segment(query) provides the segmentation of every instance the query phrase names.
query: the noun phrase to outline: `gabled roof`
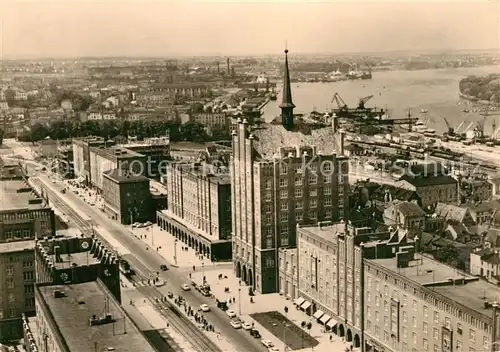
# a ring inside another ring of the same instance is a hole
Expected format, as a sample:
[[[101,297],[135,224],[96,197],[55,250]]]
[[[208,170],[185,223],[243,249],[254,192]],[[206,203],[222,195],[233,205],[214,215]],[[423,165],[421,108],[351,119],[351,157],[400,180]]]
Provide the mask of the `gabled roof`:
[[[445,219],[448,221],[455,221],[461,223],[464,219],[469,209],[449,204],[442,203],[438,203],[435,208],[435,212],[437,216]]]
[[[420,208],[416,203],[407,201],[395,201],[393,204],[403,215],[408,217],[425,216],[425,211]]]

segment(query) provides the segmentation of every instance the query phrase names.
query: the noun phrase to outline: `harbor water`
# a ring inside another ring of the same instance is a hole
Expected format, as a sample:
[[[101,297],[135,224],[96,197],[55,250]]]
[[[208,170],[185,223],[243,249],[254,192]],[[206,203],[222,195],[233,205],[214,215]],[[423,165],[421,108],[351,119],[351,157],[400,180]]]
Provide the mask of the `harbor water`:
[[[373,95],[372,99],[366,103],[367,107],[387,108],[392,118],[406,118],[409,108],[414,117],[427,121],[427,126],[441,133],[447,130],[443,116],[456,128],[463,120],[467,126],[470,122],[475,123],[484,119],[479,112],[474,112],[475,104],[467,102],[459,97],[459,81],[463,78],[470,75],[486,75],[492,73],[500,73],[500,66],[490,66],[486,67],[409,71],[396,71],[374,72],[372,80],[343,81],[328,83],[292,83],[293,100],[296,107],[295,112],[307,114],[314,110],[321,112],[325,112],[337,107],[336,103],[332,101],[333,95],[338,92],[349,107],[356,107],[358,99],[366,96]],[[281,91],[276,101],[270,101],[263,109],[263,117],[268,122],[281,113],[278,106],[281,100]],[[485,123],[485,132],[488,134],[492,132],[493,119],[497,119],[495,124],[500,127],[500,115],[488,117]],[[462,110],[471,110],[467,113]]]

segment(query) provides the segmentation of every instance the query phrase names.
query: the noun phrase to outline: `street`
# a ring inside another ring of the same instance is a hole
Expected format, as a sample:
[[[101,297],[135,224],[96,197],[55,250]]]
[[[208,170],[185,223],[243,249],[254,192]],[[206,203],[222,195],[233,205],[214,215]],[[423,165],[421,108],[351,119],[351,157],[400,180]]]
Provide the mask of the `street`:
[[[165,259],[134,236],[129,228],[113,221],[95,207],[90,206],[72,192],[60,193],[64,186],[58,183],[54,185],[48,175],[40,175],[39,179],[49,188],[54,190],[58,198],[65,199],[77,206],[75,210],[90,217],[93,223],[104,229],[131,254],[122,255],[139,274],[147,278],[155,278],[159,272],[159,278],[165,281],[167,285],[157,289],[165,297],[170,290],[176,295],[185,298],[188,304],[196,310],[203,302],[211,306],[211,312],[205,314],[207,319],[234,347],[236,351],[244,352],[257,351],[268,351],[260,342],[245,332],[233,329],[229,323],[229,319],[224,312],[216,307],[214,299],[205,297],[195,291],[183,291],[180,286],[185,283],[190,283],[182,270],[174,268],[168,263],[171,269],[165,272],[160,270],[160,265],[165,264]]]

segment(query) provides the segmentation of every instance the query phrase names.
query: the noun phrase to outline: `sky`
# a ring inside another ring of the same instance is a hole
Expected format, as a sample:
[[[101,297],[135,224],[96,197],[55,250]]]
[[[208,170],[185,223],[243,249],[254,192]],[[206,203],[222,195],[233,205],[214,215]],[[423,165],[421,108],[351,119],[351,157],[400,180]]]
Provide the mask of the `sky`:
[[[500,15],[500,0],[444,1],[439,2],[402,0],[384,1],[326,1],[270,0],[264,1],[148,0],[0,0],[0,54],[2,58],[108,56],[151,56],[160,57],[182,55],[244,55],[281,54],[286,42],[292,53],[329,53],[402,51],[413,50],[493,49],[498,47],[500,32],[497,22]]]

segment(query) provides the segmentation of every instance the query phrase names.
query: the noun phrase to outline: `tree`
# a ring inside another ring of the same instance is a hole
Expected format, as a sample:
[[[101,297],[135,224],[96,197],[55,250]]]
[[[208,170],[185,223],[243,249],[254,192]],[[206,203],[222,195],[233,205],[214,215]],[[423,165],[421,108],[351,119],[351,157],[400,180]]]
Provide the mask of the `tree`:
[[[458,259],[459,261],[459,254],[458,250],[454,245],[450,244],[448,244],[443,248],[436,253],[436,259],[442,262],[452,265],[456,266]]]
[[[9,88],[5,91],[5,98],[9,106],[13,106],[16,100],[15,99],[15,95],[16,95],[15,91]]]

